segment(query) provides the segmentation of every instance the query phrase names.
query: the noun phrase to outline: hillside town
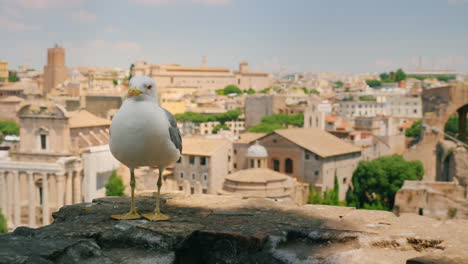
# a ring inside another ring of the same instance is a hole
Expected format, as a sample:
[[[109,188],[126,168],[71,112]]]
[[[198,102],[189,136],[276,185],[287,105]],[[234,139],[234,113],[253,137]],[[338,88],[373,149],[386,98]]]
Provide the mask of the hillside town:
[[[289,201],[296,204],[319,203],[391,210],[396,214],[413,213],[440,219],[465,218],[468,214],[467,186],[468,168],[466,117],[468,110],[468,76],[449,69],[412,69],[405,72],[401,69],[386,73],[348,75],[336,73],[273,73],[255,71],[248,61],[240,61],[238,69],[210,65],[207,57],[203,57],[199,66],[188,66],[176,64],[154,64],[144,61],[136,61],[127,69],[92,66],[66,66],[67,51],[60,44],[47,49],[44,70],[33,69],[26,63],[17,69],[9,68],[7,61],[0,61],[0,117],[2,130],[0,156],[0,206],[9,230],[20,226],[39,227],[53,222],[52,214],[63,206],[85,202],[108,195],[111,183],[116,181],[124,186],[118,195],[129,194],[129,170],[113,157],[109,149],[109,129],[112,119],[124,100],[132,76],[150,76],[157,84],[159,103],[176,117],[183,144],[182,158],[163,174],[163,193],[181,193],[188,196],[206,194],[247,198],[265,198],[277,201]],[[400,183],[387,187],[393,189],[389,197],[374,193],[378,198],[367,198],[368,204],[359,199],[359,188],[366,188],[358,177],[367,171],[367,181],[382,173],[377,170],[398,170],[399,166],[405,170],[389,176]],[[136,170],[137,194],[151,193],[156,191],[157,168],[141,167]],[[438,121],[437,114],[443,103],[453,108],[442,109],[443,121]],[[445,131],[436,130],[438,122],[450,129]],[[438,142],[426,143],[428,137]],[[449,91],[449,97],[443,97],[444,91]],[[453,100],[455,91],[459,96]]]

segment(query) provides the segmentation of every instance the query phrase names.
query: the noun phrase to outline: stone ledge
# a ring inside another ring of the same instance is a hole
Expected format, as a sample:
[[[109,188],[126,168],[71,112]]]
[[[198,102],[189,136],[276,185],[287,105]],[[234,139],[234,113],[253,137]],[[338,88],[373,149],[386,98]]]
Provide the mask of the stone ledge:
[[[427,257],[433,254],[442,254],[450,259],[468,260],[466,249],[468,242],[468,220],[448,220],[443,222],[415,215],[405,215],[398,217],[387,211],[357,210],[353,208],[316,205],[299,206],[262,199],[241,199],[234,197],[207,195],[184,196],[179,194],[166,195],[166,203],[162,210],[173,219],[166,222],[152,222],[145,220],[113,220],[109,215],[127,212],[129,205],[129,198],[100,198],[92,202],[66,206],[53,214],[55,222],[51,225],[36,229],[21,227],[11,233],[0,236],[0,263],[222,263],[406,263],[410,259]],[[152,211],[155,201],[153,197],[138,197],[136,204],[141,214]]]

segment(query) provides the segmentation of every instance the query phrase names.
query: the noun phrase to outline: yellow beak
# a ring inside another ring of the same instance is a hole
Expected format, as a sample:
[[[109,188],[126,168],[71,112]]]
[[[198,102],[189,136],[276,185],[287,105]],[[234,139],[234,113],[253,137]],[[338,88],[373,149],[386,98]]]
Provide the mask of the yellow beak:
[[[140,95],[142,92],[140,91],[135,87],[131,88],[128,91],[128,95],[129,99],[131,97]]]

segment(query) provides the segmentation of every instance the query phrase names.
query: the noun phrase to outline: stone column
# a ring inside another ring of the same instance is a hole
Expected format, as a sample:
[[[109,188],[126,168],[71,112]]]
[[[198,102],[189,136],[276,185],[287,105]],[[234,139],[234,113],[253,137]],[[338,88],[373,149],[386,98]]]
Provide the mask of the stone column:
[[[66,175],[64,174],[56,174],[55,177],[56,177],[57,195],[56,202],[57,200],[57,210],[62,207],[63,207],[64,203],[64,196],[65,198],[64,188]]]
[[[1,171],[0,171],[0,206],[4,215],[6,215],[7,209],[7,182],[5,172]]]
[[[459,116],[458,129],[458,137],[460,141],[465,142],[466,138],[466,118],[468,111],[468,105],[466,105],[461,108],[457,110]]]
[[[80,203],[81,201],[81,181],[82,183],[81,177],[81,173],[82,172],[78,171],[74,173],[73,184],[73,203]]]
[[[42,209],[42,215],[43,225],[47,225],[50,223],[49,218],[50,220],[49,211],[49,193],[48,174],[46,173],[43,174],[42,189],[42,202],[43,200]]]
[[[13,193],[13,178],[14,176],[11,171],[6,174],[7,185],[6,183],[7,188],[6,189],[7,197],[6,202],[7,200],[7,205],[6,210],[4,214],[7,220],[7,225],[12,226],[13,220],[13,202],[14,198]]]
[[[32,172],[28,172],[28,201],[29,205],[28,210],[28,225],[31,229],[32,228],[36,227],[36,206],[37,206],[35,193],[35,187],[34,176]]]
[[[68,205],[72,204],[72,191],[73,193],[72,185],[72,181],[73,173],[70,169],[70,171],[68,171],[66,178],[65,198],[65,204]]]
[[[12,171],[13,181],[13,190],[14,194],[13,203],[13,212],[14,218],[13,223],[15,228],[21,225],[21,213],[20,206],[21,202],[20,195],[20,185],[19,172],[15,171],[13,173]]]

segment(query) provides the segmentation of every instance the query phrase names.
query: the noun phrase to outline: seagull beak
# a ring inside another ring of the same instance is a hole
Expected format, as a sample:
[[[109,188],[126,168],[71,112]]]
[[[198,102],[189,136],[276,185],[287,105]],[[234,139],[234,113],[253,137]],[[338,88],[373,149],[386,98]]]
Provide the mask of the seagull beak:
[[[131,97],[140,95],[142,92],[140,91],[135,87],[131,88],[128,91],[128,95],[129,99]]]

